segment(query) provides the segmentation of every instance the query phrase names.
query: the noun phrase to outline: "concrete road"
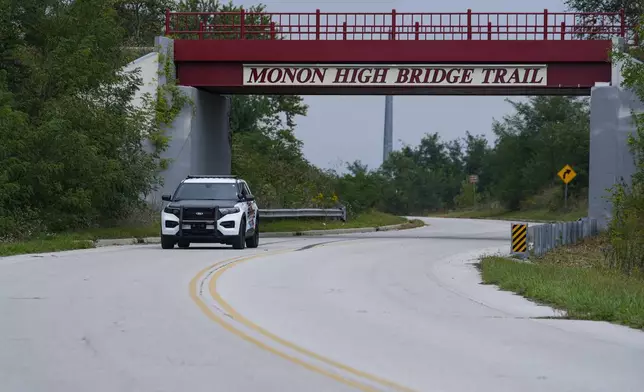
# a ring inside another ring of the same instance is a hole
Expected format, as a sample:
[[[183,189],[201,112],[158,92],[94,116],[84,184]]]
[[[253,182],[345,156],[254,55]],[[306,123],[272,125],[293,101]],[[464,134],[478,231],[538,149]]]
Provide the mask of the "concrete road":
[[[508,252],[508,222],[426,219],[430,226],[413,230],[345,236],[263,240],[259,249],[240,251],[219,247],[164,251],[158,246],[133,246],[0,258],[0,392],[206,391],[277,392],[378,391],[523,392],[532,391],[642,391],[644,383],[644,333],[605,323],[567,321],[542,318],[556,315],[551,308],[538,306],[511,294],[482,285],[472,262],[481,253]]]

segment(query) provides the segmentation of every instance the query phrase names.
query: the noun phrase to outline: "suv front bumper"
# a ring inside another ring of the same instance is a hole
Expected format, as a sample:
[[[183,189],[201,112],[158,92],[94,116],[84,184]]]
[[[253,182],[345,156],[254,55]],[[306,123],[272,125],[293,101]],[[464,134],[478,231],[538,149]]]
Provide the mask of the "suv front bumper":
[[[189,242],[202,243],[226,243],[239,235],[239,227],[244,212],[226,215],[217,219],[195,219],[183,220],[179,217],[173,214],[162,212],[161,221],[161,235],[174,237],[177,241],[181,240]]]

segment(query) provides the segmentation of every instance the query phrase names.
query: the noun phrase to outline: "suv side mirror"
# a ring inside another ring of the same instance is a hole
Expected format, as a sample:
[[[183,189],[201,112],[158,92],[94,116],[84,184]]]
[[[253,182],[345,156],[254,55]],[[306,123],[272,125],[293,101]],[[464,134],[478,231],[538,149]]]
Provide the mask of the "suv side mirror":
[[[172,196],[168,194],[163,194],[165,195],[161,195],[163,196],[161,197],[163,201],[170,201],[172,200]]]
[[[255,199],[255,197],[251,195],[247,195],[249,196],[245,196],[245,200],[248,201],[254,201]]]

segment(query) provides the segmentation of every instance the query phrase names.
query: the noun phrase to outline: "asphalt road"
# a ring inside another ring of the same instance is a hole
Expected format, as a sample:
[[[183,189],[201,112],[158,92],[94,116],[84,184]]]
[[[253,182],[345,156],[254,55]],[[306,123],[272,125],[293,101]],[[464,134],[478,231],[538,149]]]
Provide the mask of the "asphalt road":
[[[546,319],[556,314],[550,309],[482,284],[472,263],[478,254],[508,251],[508,222],[427,219],[431,226],[412,230],[359,235],[263,240],[259,249],[236,251],[223,246],[164,251],[157,245],[115,247],[50,254],[0,258],[0,392],[156,392],[209,391],[274,392],[395,391],[503,392],[554,391],[641,391],[644,386],[644,332],[603,323]]]

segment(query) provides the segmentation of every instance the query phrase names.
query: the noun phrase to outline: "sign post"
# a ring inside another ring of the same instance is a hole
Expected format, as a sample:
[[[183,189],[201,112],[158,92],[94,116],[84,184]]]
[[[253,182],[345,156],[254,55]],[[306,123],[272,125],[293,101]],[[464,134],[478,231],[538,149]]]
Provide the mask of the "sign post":
[[[476,192],[477,183],[479,182],[479,178],[478,175],[470,175],[468,179],[470,184],[472,184],[472,189],[473,187],[474,192]]]
[[[564,183],[565,185],[565,193],[564,197],[565,207],[567,210],[568,189],[568,185],[576,176],[577,175],[573,168],[569,165],[565,165],[558,173],[558,175]]]

